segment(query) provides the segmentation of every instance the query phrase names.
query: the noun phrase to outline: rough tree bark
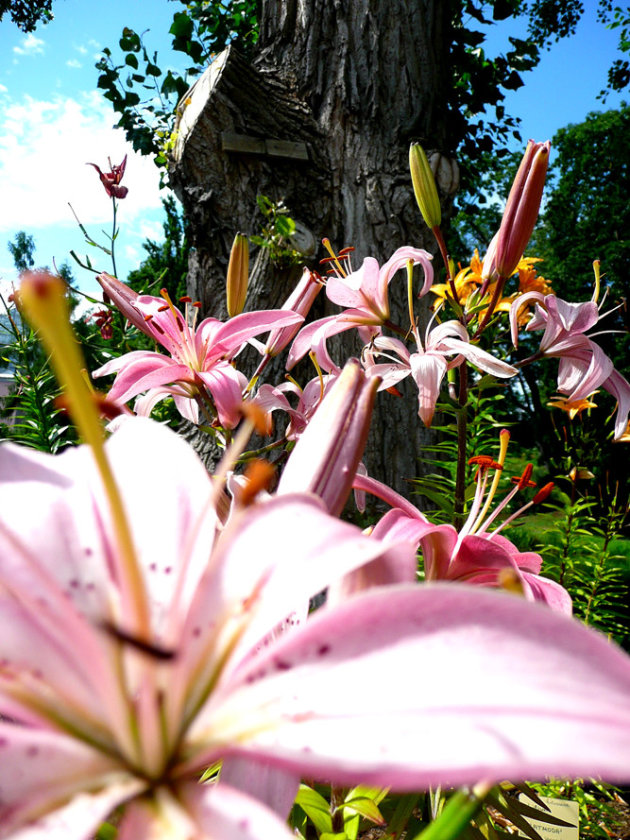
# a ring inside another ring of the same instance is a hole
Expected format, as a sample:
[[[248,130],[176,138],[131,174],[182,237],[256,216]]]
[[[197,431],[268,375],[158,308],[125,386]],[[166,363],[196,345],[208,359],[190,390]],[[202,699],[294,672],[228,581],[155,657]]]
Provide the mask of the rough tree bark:
[[[194,248],[190,261],[189,292],[202,301],[204,313],[225,318],[225,269],[234,232],[257,233],[256,194],[284,200],[295,219],[305,225],[318,244],[325,235],[339,248],[353,244],[355,269],[368,254],[383,262],[404,243],[436,250],[414,202],[408,169],[409,141],[420,140],[429,152],[448,150],[443,89],[449,50],[449,3],[432,0],[263,0],[258,47],[252,65],[245,62],[232,47],[222,53],[184,99],[170,178],[191,222]],[[370,473],[407,494],[408,480],[422,471],[417,459],[431,436],[417,417],[416,397],[410,384],[403,383],[404,399],[381,393],[365,458]],[[278,270],[262,255],[255,263],[247,309],[280,306],[296,279],[296,271]],[[406,284],[402,274],[391,286],[392,320],[407,327]],[[311,264],[323,256],[318,247]],[[444,193],[445,211],[451,202]]]

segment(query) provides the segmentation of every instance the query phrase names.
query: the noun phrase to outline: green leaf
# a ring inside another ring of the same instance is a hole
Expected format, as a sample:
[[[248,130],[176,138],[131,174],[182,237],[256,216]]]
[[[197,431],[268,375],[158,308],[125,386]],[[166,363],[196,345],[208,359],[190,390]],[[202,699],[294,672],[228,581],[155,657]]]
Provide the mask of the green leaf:
[[[138,69],[138,60],[135,54],[131,53],[125,57],[125,64],[135,69]]]
[[[178,12],[174,15],[172,24],[169,30],[170,34],[177,38],[183,38],[190,39],[194,32],[194,25],[192,19],[184,12]]]
[[[329,804],[323,796],[305,784],[301,784],[296,798],[296,802],[305,812],[314,825],[317,831],[321,835],[332,832],[332,821]]]
[[[385,821],[377,805],[374,800],[367,797],[358,797],[347,801],[341,806],[345,812],[358,814],[376,824],[380,825],[384,825]]]
[[[482,807],[484,799],[469,791],[459,790],[450,797],[439,817],[420,833],[414,840],[455,840],[464,830]]]
[[[278,233],[281,237],[287,238],[291,236],[295,231],[296,228],[295,223],[292,219],[285,215],[279,215],[276,219],[275,225]]]

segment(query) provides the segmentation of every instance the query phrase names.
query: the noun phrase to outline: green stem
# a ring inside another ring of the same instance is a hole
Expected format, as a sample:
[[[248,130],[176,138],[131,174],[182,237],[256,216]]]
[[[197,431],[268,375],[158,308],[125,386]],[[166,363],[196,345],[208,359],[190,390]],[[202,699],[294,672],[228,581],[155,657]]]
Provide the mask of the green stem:
[[[347,789],[333,785],[331,788],[331,802],[332,830],[333,834],[340,834],[344,832],[344,814],[343,805],[345,798]]]
[[[467,411],[468,389],[468,370],[465,362],[459,368],[460,384],[459,391],[459,408],[457,412],[457,465],[454,506],[455,518],[454,527],[459,530],[463,524],[465,504],[465,486],[467,457]]]
[[[115,241],[117,234],[116,226],[117,214],[117,204],[116,200],[112,195],[113,215],[113,220],[111,242],[111,255],[113,271],[113,276],[117,278],[118,276],[115,257]]]

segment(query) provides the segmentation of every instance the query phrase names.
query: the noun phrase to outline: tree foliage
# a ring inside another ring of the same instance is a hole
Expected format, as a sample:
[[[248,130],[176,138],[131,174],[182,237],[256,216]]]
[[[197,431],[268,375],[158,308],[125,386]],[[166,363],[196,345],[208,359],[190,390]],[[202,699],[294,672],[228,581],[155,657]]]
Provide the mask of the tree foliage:
[[[148,239],[142,245],[148,256],[137,269],[130,272],[127,279],[128,284],[135,290],[141,293],[158,294],[161,288],[166,288],[173,300],[177,300],[186,293],[186,276],[188,268],[188,255],[189,247],[186,222],[178,210],[178,204],[173,196],[167,196],[163,201],[165,220],[163,225],[164,241],[160,243]]]
[[[52,6],[52,0],[41,0],[41,2],[32,2],[32,0],[0,0],[0,21],[7,12],[9,13],[12,21],[21,30],[26,33],[32,32],[40,23],[46,23],[53,19]]]
[[[115,60],[111,48],[105,48],[96,66],[100,72],[98,86],[120,116],[118,126],[124,129],[135,150],[153,156],[158,166],[164,166],[174,124],[177,104],[197,77],[211,61],[214,53],[233,41],[238,41],[240,50],[247,54],[256,42],[257,30],[258,0],[231,0],[227,2],[212,0],[177,0],[184,9],[175,13],[169,32],[172,37],[172,50],[187,56],[190,62],[183,72],[159,67],[157,52],[149,52],[142,35],[125,26],[118,44],[124,58]]]
[[[600,260],[605,285],[609,288],[611,298],[616,301],[627,299],[630,291],[627,267],[630,260],[630,149],[627,142],[630,129],[630,106],[623,104],[621,109],[589,114],[583,122],[567,126],[556,133],[553,139],[555,158],[551,174],[551,185],[541,225],[536,237],[534,249],[545,260],[544,268],[562,297],[585,300],[591,296],[593,284],[593,259]]]
[[[24,231],[20,231],[15,235],[14,239],[7,244],[8,249],[12,256],[16,270],[20,272],[30,269],[34,266],[35,239]]]
[[[543,51],[556,41],[572,35],[584,12],[582,0],[449,0],[451,11],[448,101],[450,152],[457,155],[462,171],[462,184],[465,189],[496,166],[497,158],[505,155],[512,139],[521,140],[517,119],[508,114],[503,103],[506,92],[523,86],[523,74],[537,66]],[[163,68],[165,64],[145,43],[142,35],[129,28],[124,28],[119,44],[121,53],[116,57],[109,47],[96,66],[100,72],[98,84],[120,117],[118,122],[137,151],[153,156],[159,166],[165,165],[171,142],[177,104],[195,79],[210,62],[214,53],[234,42],[246,57],[254,51],[261,0],[176,0],[182,9],[174,14],[170,30],[173,50],[188,57],[189,62],[183,72]],[[509,37],[510,47],[504,54],[492,56],[484,49],[488,28],[497,22],[525,17],[529,20],[526,38]],[[628,50],[628,13],[612,6],[612,0],[598,0],[598,18],[603,25],[620,28],[619,50]],[[608,86],[618,91],[628,84],[622,68],[612,66]]]

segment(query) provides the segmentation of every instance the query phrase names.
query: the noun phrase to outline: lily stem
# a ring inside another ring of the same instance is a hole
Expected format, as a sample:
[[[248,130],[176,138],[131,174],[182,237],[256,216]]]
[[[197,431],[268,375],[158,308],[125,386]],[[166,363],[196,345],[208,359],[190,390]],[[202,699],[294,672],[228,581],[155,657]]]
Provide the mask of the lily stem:
[[[454,526],[458,530],[462,527],[464,519],[466,458],[467,452],[466,448],[467,438],[467,412],[468,388],[468,371],[467,366],[464,362],[459,368],[459,408],[457,412],[457,464],[454,507],[455,519]]]
[[[117,236],[116,221],[117,223],[117,203],[115,197],[112,196],[113,214],[113,220],[111,240],[111,255],[113,271],[113,276],[117,278],[118,276],[115,257],[115,240]]]

